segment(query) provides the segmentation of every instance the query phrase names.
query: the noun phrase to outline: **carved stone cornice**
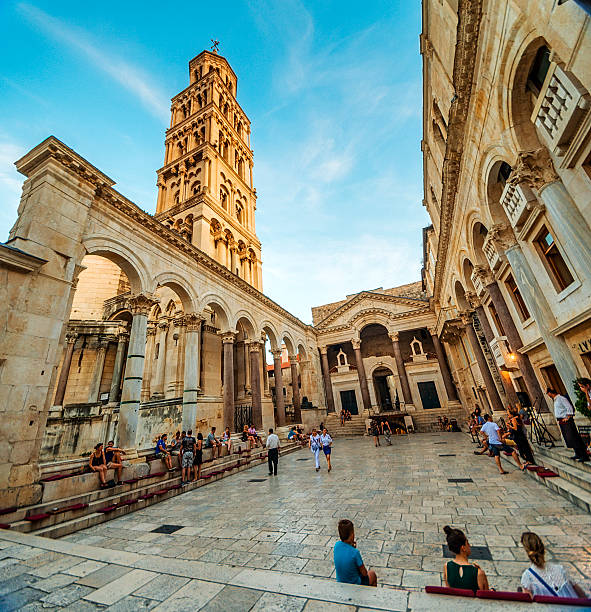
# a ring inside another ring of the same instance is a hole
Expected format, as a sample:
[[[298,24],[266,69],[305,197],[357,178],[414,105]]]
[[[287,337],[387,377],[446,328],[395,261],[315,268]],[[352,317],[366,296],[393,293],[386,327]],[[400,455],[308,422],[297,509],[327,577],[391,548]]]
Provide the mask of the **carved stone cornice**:
[[[131,312],[132,315],[139,315],[148,316],[149,312],[154,305],[160,302],[160,300],[151,295],[141,293],[136,295],[130,296],[127,300],[127,306]]]
[[[205,319],[201,316],[196,313],[187,313],[182,318],[182,325],[186,326],[188,332],[196,332],[201,330],[202,323]]]
[[[518,154],[517,158],[508,181],[510,184],[515,185],[524,183],[532,189],[539,191],[545,186],[559,180],[560,179],[555,169],[554,164],[546,148],[543,147],[538,149],[530,151],[523,151]]]
[[[481,302],[478,296],[473,292],[469,291],[465,292],[465,297],[468,303],[472,309],[474,309],[481,305]]]
[[[460,171],[472,95],[475,66],[478,51],[479,35],[482,12],[482,0],[460,0],[458,6],[458,21],[452,80],[455,94],[449,113],[448,134],[442,172],[442,189],[440,219],[440,230],[434,280],[434,299],[438,300],[442,289],[452,228],[454,227],[453,219],[460,176]]]

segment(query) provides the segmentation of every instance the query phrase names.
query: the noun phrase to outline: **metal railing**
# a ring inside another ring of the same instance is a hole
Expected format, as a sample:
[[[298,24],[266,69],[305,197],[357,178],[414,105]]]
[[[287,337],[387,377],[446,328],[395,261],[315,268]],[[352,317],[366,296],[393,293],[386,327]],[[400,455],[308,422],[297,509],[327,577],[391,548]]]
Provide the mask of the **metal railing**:
[[[234,432],[242,432],[245,425],[249,427],[252,423],[252,405],[240,405],[234,407]]]

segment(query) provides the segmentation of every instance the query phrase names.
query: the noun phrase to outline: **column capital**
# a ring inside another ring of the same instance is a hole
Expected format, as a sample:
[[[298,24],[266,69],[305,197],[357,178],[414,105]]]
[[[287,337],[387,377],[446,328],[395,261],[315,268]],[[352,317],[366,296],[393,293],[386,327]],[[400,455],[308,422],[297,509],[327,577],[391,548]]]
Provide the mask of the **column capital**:
[[[481,306],[481,302],[477,295],[473,292],[467,291],[465,293],[465,297],[468,302],[468,303],[472,309],[474,309],[480,306]]]
[[[189,313],[181,317],[181,325],[186,326],[188,332],[193,332],[201,330],[201,326],[204,320],[204,317],[196,313]]]
[[[354,349],[355,350],[359,350],[361,347],[361,339],[357,338],[353,338],[352,340],[351,338],[351,343]]]
[[[249,351],[252,352],[256,352],[260,353],[261,346],[265,344],[261,342],[256,340],[252,340],[248,342]]]
[[[150,324],[147,326],[146,335],[147,336],[155,336],[156,332],[156,328],[157,329],[155,324]]]
[[[282,354],[282,349],[276,349],[271,351],[272,355],[273,355],[274,359],[278,359],[281,360]]]
[[[168,320],[163,320],[165,321],[160,321],[157,325],[157,326],[160,330],[165,331],[168,329],[170,324]]]
[[[464,327],[467,327],[472,325],[472,317],[473,311],[471,310],[463,310],[458,313],[459,319],[460,317],[461,322]]]
[[[321,354],[323,355],[327,355],[328,347],[329,346],[323,345],[318,347]]]
[[[66,342],[69,344],[73,344],[75,343],[77,339],[79,334],[74,332],[68,332],[66,335]]]
[[[290,365],[296,365],[298,364],[298,360],[296,355],[289,355],[289,361]]]
[[[389,334],[388,335],[393,342],[398,342],[399,340],[399,338],[400,332],[396,331],[391,331],[387,333]]]
[[[140,315],[147,316],[151,308],[160,301],[159,299],[150,294],[141,293],[129,297],[127,300],[127,304],[133,316]]]
[[[97,350],[106,350],[108,346],[109,342],[109,338],[101,336],[97,338],[97,342],[96,346]]]
[[[125,343],[129,342],[130,334],[129,332],[125,330],[126,331],[120,331],[118,334],[117,338],[119,343]]]
[[[223,345],[224,344],[234,344],[236,337],[236,332],[232,331],[226,331],[222,332],[218,332],[218,333],[222,338]]]
[[[473,271],[474,275],[480,280],[481,284],[485,287],[496,281],[488,266],[480,265],[475,265]]]
[[[542,190],[546,185],[559,181],[560,179],[555,169],[553,162],[545,146],[535,150],[519,152],[508,181],[510,184],[515,185],[522,183],[538,191]]]
[[[435,326],[429,326],[427,329],[431,336],[438,336],[437,331],[437,327]]]

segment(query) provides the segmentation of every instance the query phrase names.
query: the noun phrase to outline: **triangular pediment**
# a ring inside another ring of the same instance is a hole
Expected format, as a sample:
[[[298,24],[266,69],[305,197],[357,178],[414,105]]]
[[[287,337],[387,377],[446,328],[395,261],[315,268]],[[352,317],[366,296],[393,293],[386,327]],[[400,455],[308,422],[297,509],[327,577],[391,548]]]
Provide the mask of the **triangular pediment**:
[[[395,319],[407,313],[423,311],[429,308],[429,301],[425,299],[410,298],[366,291],[353,296],[327,316],[315,326],[320,330],[343,325],[348,325],[360,318],[373,315],[381,319]]]

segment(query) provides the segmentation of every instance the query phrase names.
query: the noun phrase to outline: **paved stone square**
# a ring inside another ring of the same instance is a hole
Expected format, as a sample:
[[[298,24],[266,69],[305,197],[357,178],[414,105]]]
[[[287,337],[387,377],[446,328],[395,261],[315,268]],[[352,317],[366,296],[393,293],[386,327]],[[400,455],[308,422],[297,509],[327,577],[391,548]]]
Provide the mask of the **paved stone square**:
[[[266,466],[259,466],[150,507],[56,541],[12,534],[27,539],[27,545],[1,540],[0,609],[37,609],[42,607],[123,610],[149,609],[260,610],[361,610],[359,592],[374,609],[420,609],[425,584],[440,584],[444,556],[442,527],[447,523],[465,530],[472,545],[482,547],[492,560],[477,560],[497,590],[515,590],[528,561],[518,541],[522,531],[529,528],[544,537],[551,558],[567,566],[574,579],[591,591],[591,516],[514,469],[506,476],[499,475],[491,458],[473,456],[473,446],[465,434],[440,433],[393,438],[393,445],[374,448],[370,438],[336,439],[333,452],[333,472],[315,472],[312,455],[307,448],[280,459],[279,477],[268,477]],[[377,571],[381,589],[353,588],[352,594],[334,580],[332,553],[338,519],[349,518],[356,524],[356,537],[366,565]],[[471,478],[474,482],[451,484],[447,478]],[[172,533],[158,533],[165,524]]]

